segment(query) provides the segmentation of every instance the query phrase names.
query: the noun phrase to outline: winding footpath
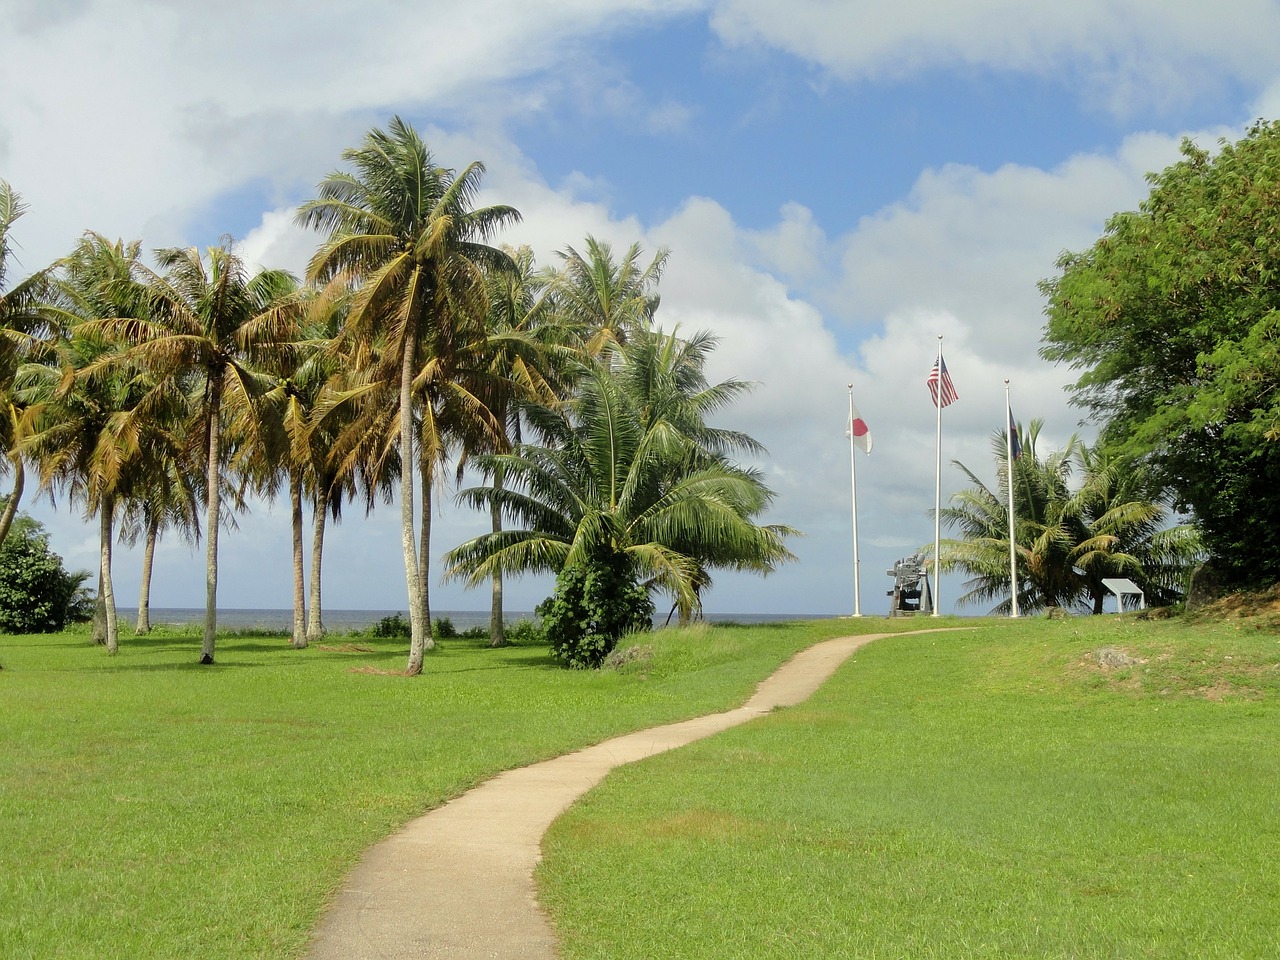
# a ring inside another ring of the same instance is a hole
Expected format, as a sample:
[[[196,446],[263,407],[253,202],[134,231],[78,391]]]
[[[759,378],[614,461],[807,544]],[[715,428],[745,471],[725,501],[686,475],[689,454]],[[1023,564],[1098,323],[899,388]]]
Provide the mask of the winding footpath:
[[[889,633],[826,640],[798,654],[760,684],[752,698],[736,709],[624,735],[565,756],[506,772],[413,821],[396,834],[370,848],[349,876],[312,937],[308,960],[477,960],[481,958],[557,960],[557,941],[536,900],[533,876],[543,835],[556,818],[615,767],[671,750],[808,698],[860,647]]]

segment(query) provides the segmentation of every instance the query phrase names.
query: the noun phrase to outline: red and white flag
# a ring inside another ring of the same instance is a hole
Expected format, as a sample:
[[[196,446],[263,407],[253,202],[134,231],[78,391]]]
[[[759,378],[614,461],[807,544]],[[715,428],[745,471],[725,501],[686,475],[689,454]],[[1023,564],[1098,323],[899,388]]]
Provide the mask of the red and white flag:
[[[852,438],[855,445],[865,453],[870,454],[872,447],[872,438],[867,425],[850,399],[850,420],[847,425],[846,436]]]

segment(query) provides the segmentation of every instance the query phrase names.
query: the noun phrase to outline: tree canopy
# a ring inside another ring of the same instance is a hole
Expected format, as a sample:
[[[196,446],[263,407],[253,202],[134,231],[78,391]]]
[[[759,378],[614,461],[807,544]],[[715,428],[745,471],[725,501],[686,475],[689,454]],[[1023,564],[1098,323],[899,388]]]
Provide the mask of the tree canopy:
[[[1102,427],[1100,443],[1107,452],[1147,460],[1173,493],[1176,508],[1193,511],[1215,563],[1230,581],[1248,583],[1280,578],[1280,500],[1273,495],[1280,478],[1280,286],[1275,254],[1280,248],[1280,123],[1259,121],[1238,143],[1222,143],[1216,154],[1184,140],[1181,161],[1148,178],[1153,188],[1138,210],[1116,214],[1091,249],[1061,256],[1058,276],[1041,284],[1048,299],[1043,355],[1082,372],[1071,389],[1074,402]]]

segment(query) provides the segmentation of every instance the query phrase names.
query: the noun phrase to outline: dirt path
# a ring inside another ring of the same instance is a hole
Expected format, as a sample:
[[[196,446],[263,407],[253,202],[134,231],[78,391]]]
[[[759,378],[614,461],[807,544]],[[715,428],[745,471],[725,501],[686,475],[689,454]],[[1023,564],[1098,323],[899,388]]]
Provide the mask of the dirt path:
[[[794,705],[810,697],[856,649],[887,633],[827,640],[798,654],[760,684],[748,703],[734,710],[628,734],[553,760],[509,771],[409,823],[403,830],[367,850],[314,933],[308,960],[399,960],[413,958],[554,960],[559,955],[555,937],[535,898],[533,871],[539,859],[541,838],[555,818],[615,767],[670,750],[753,719],[777,707]]]

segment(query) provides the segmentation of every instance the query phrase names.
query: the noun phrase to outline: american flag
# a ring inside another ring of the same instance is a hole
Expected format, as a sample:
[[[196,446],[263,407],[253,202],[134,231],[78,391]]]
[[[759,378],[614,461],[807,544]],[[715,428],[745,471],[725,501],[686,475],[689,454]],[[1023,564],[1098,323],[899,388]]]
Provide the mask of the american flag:
[[[935,405],[944,408],[958,399],[958,394],[948,372],[944,359],[940,353],[938,359],[933,366],[926,382]]]

